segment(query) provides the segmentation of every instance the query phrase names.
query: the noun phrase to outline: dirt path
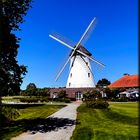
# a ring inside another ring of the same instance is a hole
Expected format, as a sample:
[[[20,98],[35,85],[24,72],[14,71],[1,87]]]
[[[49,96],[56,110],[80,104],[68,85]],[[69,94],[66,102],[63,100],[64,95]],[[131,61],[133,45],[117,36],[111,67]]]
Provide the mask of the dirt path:
[[[48,118],[45,120],[39,122],[35,127],[20,135],[14,138],[11,139],[14,140],[69,140],[72,135],[72,133],[75,127],[76,116],[77,116],[76,110],[80,103],[76,103],[72,103],[65,107],[61,109],[57,112],[53,114]]]

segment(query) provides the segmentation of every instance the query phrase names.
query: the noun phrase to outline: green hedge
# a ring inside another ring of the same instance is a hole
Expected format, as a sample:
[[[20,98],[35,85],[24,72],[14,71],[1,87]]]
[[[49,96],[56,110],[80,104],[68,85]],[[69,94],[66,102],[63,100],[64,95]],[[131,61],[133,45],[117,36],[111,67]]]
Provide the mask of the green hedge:
[[[38,99],[36,98],[21,98],[20,101],[23,102],[32,103],[35,102],[33,103],[38,102]]]
[[[123,98],[111,98],[110,101],[119,102],[126,102],[130,100],[126,97],[121,97]]]
[[[20,101],[23,102],[31,103],[44,102],[48,102],[50,100],[46,97],[28,97],[26,98],[21,98]]]
[[[58,98],[53,101],[56,101],[61,102],[70,103],[71,101],[71,99],[67,98]]]

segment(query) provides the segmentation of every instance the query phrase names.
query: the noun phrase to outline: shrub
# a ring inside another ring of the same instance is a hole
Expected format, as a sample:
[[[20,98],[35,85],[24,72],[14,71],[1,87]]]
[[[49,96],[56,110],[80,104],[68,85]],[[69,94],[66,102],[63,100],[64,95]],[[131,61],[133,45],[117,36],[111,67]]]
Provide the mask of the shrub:
[[[28,97],[20,98],[20,101],[23,102],[32,103],[36,103],[40,101],[41,102],[48,102],[50,100],[48,99],[50,98],[46,97],[40,96],[42,97]]]
[[[87,92],[83,94],[83,97],[86,101],[86,99],[97,98],[101,98],[101,93],[96,89],[92,89],[94,90],[87,91]]]
[[[39,100],[41,102],[48,102],[50,100],[46,97],[40,97]]]
[[[100,108],[98,109],[108,108],[109,105],[108,102],[100,99],[98,99],[93,103],[92,108]]]
[[[2,109],[2,114],[9,120],[13,120],[20,116],[20,114],[17,109],[9,107],[7,107],[3,106]]]
[[[85,93],[83,97],[84,97],[84,101],[85,101],[87,107],[94,108],[100,108],[100,109],[104,108],[108,108],[109,105],[107,101],[102,99],[101,100],[101,95],[99,91],[95,89],[91,91],[89,91],[86,93]]]
[[[65,99],[67,95],[65,90],[61,90],[58,94],[58,98],[64,99],[64,97]]]
[[[86,101],[86,106],[90,108],[103,109],[108,108],[109,105],[107,101],[100,99],[94,99],[96,100],[92,100]]]
[[[70,103],[72,101],[68,98],[66,98],[65,101],[65,103]]]
[[[121,97],[123,98],[119,98],[115,101],[120,102],[127,102],[128,100],[128,98],[126,97]]]
[[[20,101],[22,102],[33,103],[34,101],[34,103],[39,101],[39,99],[34,97],[30,98],[21,98]]]

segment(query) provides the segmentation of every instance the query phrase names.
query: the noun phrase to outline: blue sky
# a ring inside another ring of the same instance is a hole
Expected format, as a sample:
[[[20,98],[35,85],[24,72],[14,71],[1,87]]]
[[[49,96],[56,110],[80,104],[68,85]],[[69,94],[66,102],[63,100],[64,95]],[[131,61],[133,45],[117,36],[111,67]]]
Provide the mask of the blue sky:
[[[36,84],[37,87],[54,87],[65,86],[67,80],[69,65],[68,65],[58,81],[55,83],[55,77],[62,66],[68,57],[70,49],[62,45],[49,37],[49,33],[55,32],[59,33],[63,36],[75,42],[78,42],[81,36],[93,18],[96,16],[97,20],[97,23],[92,33],[84,45],[92,54],[96,59],[100,61],[106,65],[106,67],[102,69],[93,63],[92,68],[94,73],[95,81],[96,83],[99,79],[106,78],[112,82],[121,77],[125,73],[134,74],[138,74],[138,1],[136,0],[35,0],[32,4],[33,8],[29,10],[24,23],[20,25],[22,30],[16,32],[17,36],[21,38],[20,46],[19,50],[18,57],[19,64],[25,64],[28,68],[28,72],[25,77],[22,84],[21,88],[25,89],[28,84],[32,82]]]

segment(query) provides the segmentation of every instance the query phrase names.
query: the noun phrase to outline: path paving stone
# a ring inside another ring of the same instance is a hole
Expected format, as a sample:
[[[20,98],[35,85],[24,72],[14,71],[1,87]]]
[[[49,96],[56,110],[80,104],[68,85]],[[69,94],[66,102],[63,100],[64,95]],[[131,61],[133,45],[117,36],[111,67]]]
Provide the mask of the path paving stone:
[[[77,114],[76,110],[77,108],[80,104],[79,102],[75,102],[70,104],[69,104],[65,107],[61,109],[47,118],[47,121],[44,122],[44,124],[40,124],[35,128],[32,130],[26,132],[16,137],[12,138],[12,140],[69,140],[72,135],[74,128],[75,130],[75,125]]]

